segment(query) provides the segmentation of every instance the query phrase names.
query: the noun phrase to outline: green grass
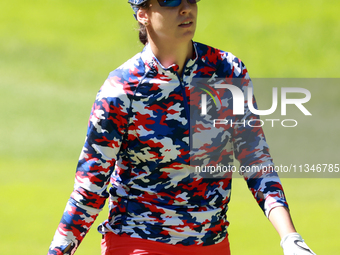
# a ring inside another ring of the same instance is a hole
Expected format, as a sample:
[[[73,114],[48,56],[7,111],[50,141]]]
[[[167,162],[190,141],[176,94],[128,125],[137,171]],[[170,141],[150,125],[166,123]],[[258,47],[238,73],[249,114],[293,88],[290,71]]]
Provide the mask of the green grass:
[[[340,201],[337,195],[339,188],[339,179],[288,179],[284,178],[282,181],[291,210],[292,217],[298,232],[301,234],[309,246],[318,254],[337,254],[340,247],[337,241],[339,236],[338,231],[338,227],[340,223],[339,217],[335,216],[340,212]],[[280,239],[268,220],[263,216],[262,211],[258,210],[257,205],[253,202],[253,198],[247,194],[245,183],[240,179],[235,179],[230,205],[230,211],[228,215],[230,222],[230,230],[231,248],[233,254],[283,254],[279,245]]]
[[[31,1],[14,0],[0,2],[0,185],[1,189],[0,224],[0,254],[42,254],[46,253],[72,189],[76,163],[84,140],[89,113],[96,93],[110,71],[142,49],[137,38],[136,25],[126,1],[106,0],[79,0],[71,1],[35,0]],[[232,52],[244,61],[252,77],[325,78],[339,78],[340,24],[338,13],[340,2],[333,0],[290,1],[264,0],[260,2],[245,0],[235,2],[221,0],[205,1],[199,3],[199,24],[195,40]],[[269,145],[276,164],[297,164],[340,163],[338,159],[340,139],[338,133],[339,121],[338,116],[340,89],[335,79],[331,82],[320,79],[307,85],[313,99],[305,106],[313,113],[312,117],[304,117],[296,111],[290,111],[288,118],[298,118],[299,126],[292,129],[264,126]],[[283,183],[297,229],[317,254],[336,254],[339,250],[340,201],[339,196],[340,179],[323,179],[317,178],[299,179],[283,178]],[[278,236],[257,205],[241,179],[235,178],[229,213],[232,254],[282,254]],[[76,254],[91,255],[100,253],[100,236],[95,229],[99,222],[105,219],[108,212],[104,209]],[[263,85],[255,82],[255,91],[260,108],[266,109],[271,94],[270,85]]]

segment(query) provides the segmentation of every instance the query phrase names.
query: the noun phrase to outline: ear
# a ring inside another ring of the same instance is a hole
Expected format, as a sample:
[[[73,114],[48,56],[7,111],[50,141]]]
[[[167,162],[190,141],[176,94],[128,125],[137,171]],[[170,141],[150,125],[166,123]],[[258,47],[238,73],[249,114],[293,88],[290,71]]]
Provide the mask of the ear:
[[[146,24],[150,23],[149,22],[148,14],[147,14],[146,10],[140,8],[137,12],[137,16],[136,14],[137,18],[138,22],[139,22],[145,25]]]

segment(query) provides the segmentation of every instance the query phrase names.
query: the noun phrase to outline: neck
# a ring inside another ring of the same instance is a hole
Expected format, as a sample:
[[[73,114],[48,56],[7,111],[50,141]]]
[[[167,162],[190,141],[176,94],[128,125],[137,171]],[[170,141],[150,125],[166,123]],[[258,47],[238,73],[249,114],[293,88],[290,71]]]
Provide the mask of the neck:
[[[152,50],[154,54],[163,66],[166,68],[176,63],[179,67],[178,73],[181,75],[183,71],[185,65],[188,59],[192,58],[193,54],[193,48],[192,41],[181,43],[173,44],[169,42],[165,43],[161,43],[150,40],[149,42]]]

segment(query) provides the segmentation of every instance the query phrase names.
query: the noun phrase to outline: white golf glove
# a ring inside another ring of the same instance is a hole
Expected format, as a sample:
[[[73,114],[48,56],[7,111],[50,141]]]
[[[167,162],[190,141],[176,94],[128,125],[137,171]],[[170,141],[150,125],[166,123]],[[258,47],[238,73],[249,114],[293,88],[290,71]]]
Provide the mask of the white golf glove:
[[[280,244],[283,249],[284,253],[284,255],[316,255],[306,244],[302,238],[298,233],[291,233],[283,237]]]

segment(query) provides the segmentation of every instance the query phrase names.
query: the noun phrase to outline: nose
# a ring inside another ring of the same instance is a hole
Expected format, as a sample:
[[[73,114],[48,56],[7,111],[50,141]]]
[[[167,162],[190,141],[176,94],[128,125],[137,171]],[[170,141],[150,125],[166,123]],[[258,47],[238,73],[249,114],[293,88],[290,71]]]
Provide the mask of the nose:
[[[193,4],[190,4],[188,0],[182,0],[181,3],[180,7],[180,11],[182,15],[185,14],[190,13],[193,7]]]

